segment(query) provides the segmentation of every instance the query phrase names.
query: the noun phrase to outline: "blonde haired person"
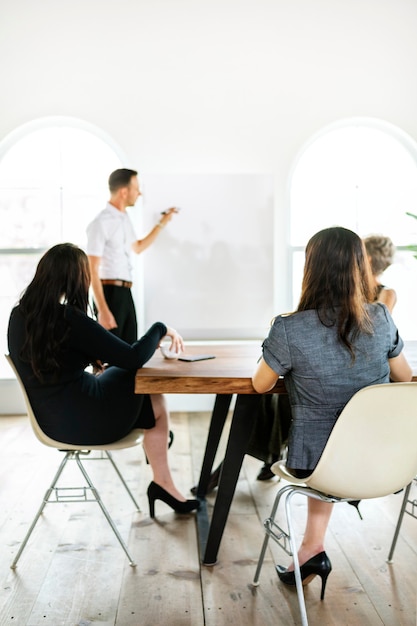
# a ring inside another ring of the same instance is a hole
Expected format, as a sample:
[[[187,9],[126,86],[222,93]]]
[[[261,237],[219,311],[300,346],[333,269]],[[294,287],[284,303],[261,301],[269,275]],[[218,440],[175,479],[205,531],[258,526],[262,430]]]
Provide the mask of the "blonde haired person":
[[[397,301],[397,296],[395,290],[387,287],[381,283],[380,278],[383,273],[393,262],[396,249],[392,241],[389,237],[381,235],[370,235],[363,240],[371,267],[374,293],[374,301],[381,302],[386,305],[391,313]]]

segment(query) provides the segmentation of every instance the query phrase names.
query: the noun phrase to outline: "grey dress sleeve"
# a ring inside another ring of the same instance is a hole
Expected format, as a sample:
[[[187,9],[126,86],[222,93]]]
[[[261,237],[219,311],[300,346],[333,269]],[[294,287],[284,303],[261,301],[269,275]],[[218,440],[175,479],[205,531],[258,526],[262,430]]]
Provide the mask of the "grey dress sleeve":
[[[263,357],[268,366],[272,368],[278,375],[283,376],[292,368],[290,351],[285,326],[285,316],[277,316],[274,321],[269,332],[268,336],[264,341],[262,345],[263,351]]]

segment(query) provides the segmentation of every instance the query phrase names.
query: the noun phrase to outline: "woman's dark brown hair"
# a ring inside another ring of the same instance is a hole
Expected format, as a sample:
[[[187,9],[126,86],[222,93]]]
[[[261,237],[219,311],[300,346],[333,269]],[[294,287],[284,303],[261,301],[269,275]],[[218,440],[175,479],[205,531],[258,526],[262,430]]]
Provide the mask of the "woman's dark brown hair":
[[[318,232],[310,240],[307,245],[301,296],[297,311],[313,309],[317,311],[320,321],[327,326],[337,325],[339,339],[355,359],[353,341],[360,332],[372,333],[372,325],[367,309],[367,303],[372,300],[371,271],[364,245],[360,237],[350,230],[340,227],[333,227]]]
[[[63,243],[53,247],[46,252],[39,262],[33,279],[26,289],[19,303],[20,310],[25,319],[26,331],[26,339],[21,351],[21,358],[25,361],[30,363],[35,374],[39,380],[43,379],[42,373],[57,373],[59,369],[59,364],[56,357],[66,340],[69,329],[64,323],[64,332],[57,332],[58,327],[62,330],[62,304],[69,304],[86,314],[88,306],[88,292],[90,281],[90,274],[87,256],[81,249],[70,243]]]

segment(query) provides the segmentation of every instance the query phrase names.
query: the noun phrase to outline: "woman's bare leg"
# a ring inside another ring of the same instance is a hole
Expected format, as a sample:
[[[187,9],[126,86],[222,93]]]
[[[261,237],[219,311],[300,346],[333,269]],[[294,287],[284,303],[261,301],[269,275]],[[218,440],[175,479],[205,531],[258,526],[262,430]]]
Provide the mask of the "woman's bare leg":
[[[306,527],[304,536],[298,552],[299,564],[302,565],[311,558],[324,550],[324,540],[334,504],[311,498],[307,498],[308,502],[308,510]],[[292,564],[288,569],[288,571],[294,570]]]
[[[153,472],[153,481],[162,487],[175,498],[181,501],[187,500],[178,490],[174,483],[168,463],[168,444],[169,422],[169,415],[165,399],[163,395],[150,395],[151,402],[155,418],[156,423],[154,428],[145,430],[144,435],[143,446]]]

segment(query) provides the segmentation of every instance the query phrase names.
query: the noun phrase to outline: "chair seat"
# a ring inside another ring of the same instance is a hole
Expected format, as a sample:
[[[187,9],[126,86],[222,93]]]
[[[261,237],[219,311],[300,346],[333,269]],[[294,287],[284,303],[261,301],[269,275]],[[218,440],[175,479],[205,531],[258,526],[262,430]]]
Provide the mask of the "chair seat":
[[[280,460],[275,462],[271,467],[272,472],[281,478],[291,483],[301,485],[306,485],[306,478],[301,479],[296,477],[288,471],[285,460]]]
[[[143,441],[143,430],[139,429],[134,429],[121,439],[114,442],[94,445],[88,444],[71,444],[60,442],[49,437],[41,430],[36,421],[36,425],[31,424],[37,437],[44,445],[64,451],[89,450],[114,450],[137,446]]]

